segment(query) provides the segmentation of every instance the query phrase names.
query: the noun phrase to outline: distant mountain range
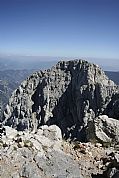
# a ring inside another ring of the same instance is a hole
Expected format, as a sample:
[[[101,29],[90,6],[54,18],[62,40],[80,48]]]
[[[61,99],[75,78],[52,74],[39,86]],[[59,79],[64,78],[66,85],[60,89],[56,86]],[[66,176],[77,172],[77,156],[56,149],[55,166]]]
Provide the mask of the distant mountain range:
[[[118,85],[119,85],[119,72],[107,71],[105,71],[106,75]]]
[[[43,70],[47,68],[49,68],[55,64],[57,62],[58,58],[52,57],[40,57],[34,56],[36,57],[32,56],[13,56],[1,57],[0,55],[0,70],[21,70],[25,69],[29,70],[33,69],[37,70],[41,69]]]
[[[9,97],[10,97],[12,92],[19,86],[21,82],[27,78],[27,76],[28,76],[32,73],[33,73],[34,70],[3,70],[5,71],[0,71],[0,117],[8,101]]]
[[[58,62],[58,61],[63,60],[79,59],[79,58],[85,60],[89,61],[90,62],[98,65],[105,71],[118,71],[119,69],[119,59],[109,59],[101,58],[83,57],[61,57],[55,56],[57,57],[51,56],[39,56],[21,55],[4,55],[0,54],[0,70],[17,69],[17,70],[30,69],[40,69],[44,70],[45,69],[50,68]],[[112,62],[113,60],[113,64],[112,66]]]

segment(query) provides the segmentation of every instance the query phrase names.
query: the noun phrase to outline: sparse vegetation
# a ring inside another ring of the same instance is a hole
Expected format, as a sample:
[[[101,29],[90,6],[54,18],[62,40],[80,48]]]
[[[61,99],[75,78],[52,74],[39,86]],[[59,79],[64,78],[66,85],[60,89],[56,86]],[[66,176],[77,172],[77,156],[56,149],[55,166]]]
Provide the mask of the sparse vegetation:
[[[33,146],[33,143],[29,140],[25,140],[24,142],[24,146],[30,148],[34,147]]]

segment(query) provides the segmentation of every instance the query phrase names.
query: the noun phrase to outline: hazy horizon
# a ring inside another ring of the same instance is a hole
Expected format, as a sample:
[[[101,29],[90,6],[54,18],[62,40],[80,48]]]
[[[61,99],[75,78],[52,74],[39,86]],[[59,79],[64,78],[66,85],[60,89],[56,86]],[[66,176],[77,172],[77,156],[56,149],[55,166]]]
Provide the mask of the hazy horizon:
[[[5,68],[12,69],[45,69],[49,68],[56,64],[58,61],[63,60],[72,60],[79,59],[86,60],[92,63],[99,65],[103,70],[108,71],[119,71],[119,59],[100,58],[88,57],[75,57],[53,56],[32,56],[14,55],[1,55],[0,53],[0,66],[2,63],[3,67],[0,69],[4,70],[2,68],[7,69]]]

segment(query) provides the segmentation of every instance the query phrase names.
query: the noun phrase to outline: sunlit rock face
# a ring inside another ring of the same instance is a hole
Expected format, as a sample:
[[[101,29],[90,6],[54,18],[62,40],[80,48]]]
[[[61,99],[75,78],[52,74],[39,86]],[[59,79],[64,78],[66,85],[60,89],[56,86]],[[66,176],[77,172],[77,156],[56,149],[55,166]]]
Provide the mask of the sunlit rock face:
[[[40,71],[33,74],[27,78],[27,80],[23,81],[17,90],[14,91],[11,97],[4,113],[3,122],[5,124],[18,129],[16,130],[25,130],[27,129],[36,131],[40,126],[45,124],[49,125],[56,124],[61,128],[63,136],[66,138],[85,140],[86,138],[86,134],[85,129],[89,121],[94,119],[98,116],[102,114],[110,115],[114,118],[118,118],[119,112],[114,111],[112,112],[108,110],[118,98],[119,89],[113,81],[109,80],[103,71],[96,65],[87,62],[83,60],[73,60],[71,61],[60,61],[54,66],[50,69],[44,71]],[[111,101],[113,97],[113,102]]]

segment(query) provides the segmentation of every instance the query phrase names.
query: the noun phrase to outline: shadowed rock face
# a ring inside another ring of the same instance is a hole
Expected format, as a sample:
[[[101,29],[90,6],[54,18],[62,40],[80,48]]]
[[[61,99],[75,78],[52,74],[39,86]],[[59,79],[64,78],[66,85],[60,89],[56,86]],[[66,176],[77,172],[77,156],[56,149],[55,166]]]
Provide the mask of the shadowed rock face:
[[[85,133],[85,128],[87,125],[88,121],[93,119],[98,116],[102,114],[108,114],[109,109],[114,105],[115,101],[114,96],[116,96],[119,90],[113,81],[109,80],[105,74],[97,65],[91,64],[86,61],[80,60],[75,60],[73,61],[64,61],[58,62],[55,66],[48,70],[44,71],[40,71],[32,75],[20,85],[18,89],[14,91],[5,110],[4,115],[3,122],[7,125],[11,126],[20,130],[30,129],[31,130],[35,130],[41,125],[47,124],[49,125],[54,124],[58,125],[61,129],[64,137],[73,139],[76,138],[80,140],[84,140],[86,138]],[[112,112],[111,117],[117,118],[119,115],[119,113]]]
[[[105,115],[100,115],[102,116],[99,116],[92,121],[88,122],[88,124],[86,130],[87,140],[90,141],[94,140],[94,139],[104,144],[104,143],[108,145],[114,143],[116,143],[118,146],[119,140],[119,128],[118,130],[119,126],[119,120],[114,119],[110,118],[109,117]]]
[[[12,92],[20,85],[22,81],[26,79],[31,73],[33,73],[34,70],[5,70],[5,66],[2,66],[1,68],[1,65],[0,66],[0,120],[1,122],[2,115],[7,103],[8,103],[9,97],[10,97]],[[1,61],[0,59],[0,65],[1,63]],[[1,69],[2,68],[2,72]]]

